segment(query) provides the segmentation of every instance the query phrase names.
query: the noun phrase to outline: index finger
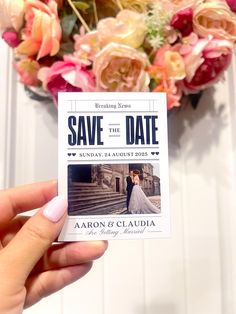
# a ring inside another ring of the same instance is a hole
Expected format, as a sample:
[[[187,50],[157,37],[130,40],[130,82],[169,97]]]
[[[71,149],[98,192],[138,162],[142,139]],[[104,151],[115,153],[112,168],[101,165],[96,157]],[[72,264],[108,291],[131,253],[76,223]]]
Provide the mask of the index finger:
[[[15,188],[0,191],[0,228],[6,223],[16,216],[17,214],[37,208],[41,207],[45,204],[55,196],[57,195],[57,181],[52,181],[35,183]]]

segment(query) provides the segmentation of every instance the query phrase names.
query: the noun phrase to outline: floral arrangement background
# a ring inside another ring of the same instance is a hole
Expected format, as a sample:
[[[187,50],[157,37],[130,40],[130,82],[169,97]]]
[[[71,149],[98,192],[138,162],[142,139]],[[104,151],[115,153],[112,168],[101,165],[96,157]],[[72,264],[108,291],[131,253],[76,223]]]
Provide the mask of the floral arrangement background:
[[[180,106],[182,97],[186,95],[197,95],[206,88],[216,83],[222,76],[230,64],[236,40],[236,0],[86,0],[0,0],[0,29],[3,39],[14,49],[15,57],[14,65],[20,77],[21,82],[27,86],[42,88],[51,95],[56,105],[58,91],[79,92],[90,91],[122,92],[136,91],[167,92],[168,104],[169,109]]]

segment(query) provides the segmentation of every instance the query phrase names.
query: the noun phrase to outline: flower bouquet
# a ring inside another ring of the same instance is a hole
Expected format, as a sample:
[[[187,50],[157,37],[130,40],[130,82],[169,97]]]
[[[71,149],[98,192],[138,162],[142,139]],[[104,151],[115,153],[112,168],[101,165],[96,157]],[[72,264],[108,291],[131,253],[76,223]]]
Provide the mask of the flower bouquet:
[[[0,0],[0,29],[4,40],[14,49],[15,57],[14,65],[20,77],[21,82],[27,86],[42,88],[51,95],[56,104],[59,91],[78,92],[88,91],[123,92],[136,91],[167,92],[168,109],[181,105],[181,98],[185,95],[197,94],[218,81],[230,64],[236,38],[236,0],[230,0],[79,0]]]

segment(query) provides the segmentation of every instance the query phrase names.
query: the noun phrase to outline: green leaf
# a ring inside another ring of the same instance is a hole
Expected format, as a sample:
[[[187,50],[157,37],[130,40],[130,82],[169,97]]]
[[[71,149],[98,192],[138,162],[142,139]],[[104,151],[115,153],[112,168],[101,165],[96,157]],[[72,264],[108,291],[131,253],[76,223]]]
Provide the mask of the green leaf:
[[[87,3],[80,1],[73,1],[73,3],[77,9],[83,12],[83,13],[87,13],[86,12],[90,7],[91,6]]]
[[[68,38],[71,34],[76,23],[77,19],[76,15],[74,14],[64,16],[61,20],[61,23],[63,38]]]
[[[72,54],[74,51],[74,42],[70,41],[63,43],[61,43],[59,53],[58,51],[57,56],[62,57],[67,54]]]

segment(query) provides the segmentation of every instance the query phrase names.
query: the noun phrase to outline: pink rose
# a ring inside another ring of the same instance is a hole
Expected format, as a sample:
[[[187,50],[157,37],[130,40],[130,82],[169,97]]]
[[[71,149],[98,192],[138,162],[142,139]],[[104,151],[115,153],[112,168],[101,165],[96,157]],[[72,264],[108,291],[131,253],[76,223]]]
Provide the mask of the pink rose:
[[[228,5],[232,11],[236,12],[236,1],[234,0],[226,0],[226,1]]]
[[[172,18],[171,21],[171,26],[177,29],[181,32],[182,36],[188,36],[193,30],[193,26],[192,22],[193,16],[193,12],[192,8],[187,8],[177,12]]]
[[[148,64],[148,60],[145,54],[143,54],[135,49],[131,47],[118,44],[112,43],[108,45],[96,55],[94,62],[93,71],[96,77],[98,91],[119,92],[142,91],[147,91],[149,90],[148,86],[150,81],[148,73],[146,72],[146,68]]]
[[[18,36],[18,34],[14,31],[5,31],[2,35],[2,37],[7,44],[12,48],[16,48],[20,43],[21,41]]]
[[[48,55],[52,56],[56,55],[60,48],[60,42],[62,33],[59,19],[57,9],[57,2],[54,0],[49,0],[47,4],[44,3],[38,0],[27,0],[25,4],[25,11],[26,27],[24,30],[22,38],[23,40],[21,44],[17,48],[17,53],[29,56],[33,56],[37,55],[37,60]]]
[[[184,60],[186,72],[186,78],[184,81],[185,92],[195,92],[206,88],[217,82],[229,65],[232,57],[233,45],[232,43],[226,40],[214,39],[210,38],[200,39],[196,39],[194,34],[191,46],[191,41],[187,44],[183,45],[180,50],[180,53],[182,53]]]
[[[64,60],[56,62],[49,68],[43,68],[39,71],[38,78],[42,81],[44,89],[52,94],[55,105],[57,102],[58,92],[89,92],[94,91],[95,83],[93,74],[89,71],[85,65],[81,63],[78,59],[72,56],[64,56]]]

